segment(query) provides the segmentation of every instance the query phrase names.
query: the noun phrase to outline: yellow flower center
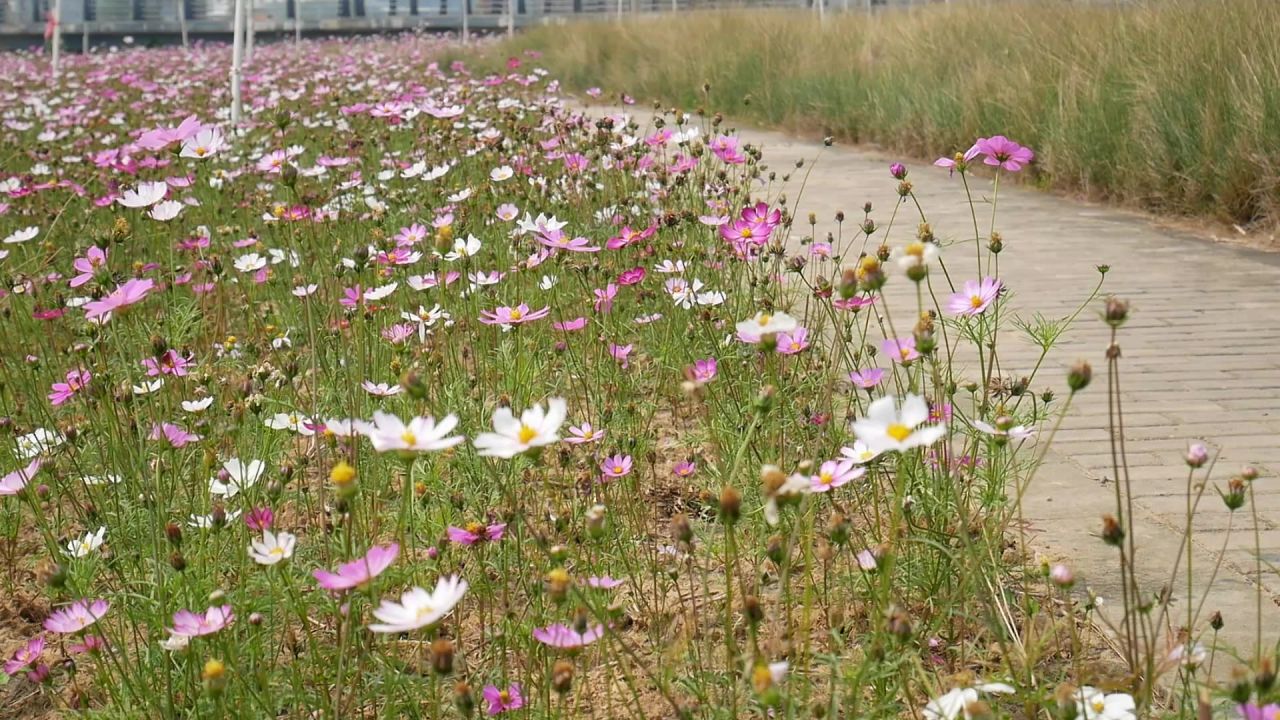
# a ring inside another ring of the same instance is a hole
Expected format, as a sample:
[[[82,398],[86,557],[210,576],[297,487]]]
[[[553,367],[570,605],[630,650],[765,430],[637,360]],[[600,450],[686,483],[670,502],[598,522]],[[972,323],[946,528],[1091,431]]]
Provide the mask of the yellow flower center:
[[[281,557],[284,555],[284,551],[283,547],[277,546],[269,550],[268,555],[275,557]]]
[[[510,694],[508,690],[503,690],[499,692],[499,699],[504,705],[510,702]]]
[[[517,437],[521,444],[527,444],[535,438],[537,437],[537,431],[525,424],[521,424]]]
[[[911,242],[904,249],[905,254],[913,256],[917,258],[922,258],[925,252],[925,247],[923,243],[919,242]]]
[[[911,433],[911,429],[906,426],[899,423],[892,423],[886,430],[886,434],[897,441],[900,442],[904,441]]]
[[[484,526],[477,522],[472,522],[467,524],[465,529],[472,534],[479,535],[483,533],[485,529]]]
[[[911,348],[904,346],[899,347],[900,356],[905,359],[909,358],[911,353]]]
[[[819,480],[822,484],[826,485],[830,485],[834,480],[832,473],[828,472],[821,472],[819,475]]]
[[[624,472],[624,466],[615,464],[612,469],[615,474],[620,474]]]
[[[970,301],[971,307],[976,308],[981,307],[983,303],[983,299],[977,295],[972,295]]]
[[[764,327],[768,325],[772,321],[772,316],[769,314],[763,314],[763,313],[758,316],[757,322],[759,326]]]
[[[523,313],[517,309],[511,309],[509,317],[513,320],[519,320],[523,317]]]
[[[410,431],[406,429],[400,436],[401,440],[407,445],[412,446],[417,444],[416,435]]]

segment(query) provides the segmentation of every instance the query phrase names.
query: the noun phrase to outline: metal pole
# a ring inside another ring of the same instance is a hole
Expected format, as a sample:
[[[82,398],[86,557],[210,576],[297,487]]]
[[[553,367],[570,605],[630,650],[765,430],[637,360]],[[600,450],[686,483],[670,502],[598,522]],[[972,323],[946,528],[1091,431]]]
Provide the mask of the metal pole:
[[[51,22],[52,26],[51,45],[51,74],[54,79],[58,78],[60,67],[61,25],[61,0],[53,0],[53,6],[51,10],[52,16]]]
[[[816,8],[819,16],[820,24],[825,24],[825,7],[824,0],[816,0]]]
[[[461,23],[462,43],[465,44],[469,41],[469,0],[460,0],[461,4],[460,13],[461,11]]]
[[[230,120],[233,132],[240,122],[241,114],[241,76],[244,44],[245,14],[245,0],[234,0],[233,21],[232,29],[233,37],[232,65],[230,74],[231,90],[231,97]]]
[[[90,50],[90,33],[88,20],[86,17],[82,22],[82,54],[88,54]]]
[[[182,46],[186,50],[189,46],[185,7],[186,0],[176,0],[177,4]]]
[[[517,0],[508,0],[508,6],[506,28],[507,37],[510,38],[514,36],[515,16],[517,8]]]
[[[256,26],[255,14],[256,14],[255,0],[247,0],[246,7],[247,12],[245,30],[246,28],[246,36],[244,58],[244,65],[251,65],[253,61],[255,44]]]
[[[302,0],[293,0],[294,4],[294,37],[295,45],[300,44],[302,31],[302,21],[301,17],[302,13]]]

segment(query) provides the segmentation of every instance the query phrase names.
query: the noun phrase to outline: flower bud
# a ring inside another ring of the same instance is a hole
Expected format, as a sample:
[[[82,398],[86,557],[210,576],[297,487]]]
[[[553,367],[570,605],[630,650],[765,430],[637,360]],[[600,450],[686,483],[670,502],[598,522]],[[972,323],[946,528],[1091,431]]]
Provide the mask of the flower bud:
[[[208,659],[203,666],[201,677],[206,691],[211,695],[215,696],[221,693],[226,684],[225,671],[225,664],[219,660],[213,659]]]
[[[742,498],[740,493],[733,487],[727,486],[723,488],[718,501],[718,510],[721,521],[727,525],[732,525],[737,522],[741,515],[741,504]]]
[[[1075,581],[1073,572],[1070,567],[1064,564],[1056,564],[1050,569],[1049,576],[1054,585],[1060,588],[1067,589],[1073,586]]]
[[[574,673],[573,665],[568,660],[560,659],[554,665],[552,671],[551,686],[554,691],[561,695],[567,694],[571,690]]]
[[[1226,506],[1231,512],[1239,509],[1244,506],[1246,499],[1246,488],[1244,480],[1239,477],[1233,477],[1228,482],[1228,487],[1227,492],[1223,493],[1219,491]]]
[[[1118,547],[1123,541],[1125,536],[1125,532],[1117,519],[1112,515],[1108,514],[1103,517],[1103,528],[1101,534],[1102,538],[1107,544]]]
[[[460,680],[454,687],[454,702],[460,713],[465,717],[469,717],[473,715],[476,705],[475,698],[470,685]]]
[[[454,658],[454,645],[452,641],[446,638],[438,638],[432,642],[430,647],[433,670],[439,675],[444,676],[451,674],[453,670]]]
[[[547,592],[553,601],[557,603],[561,603],[567,598],[567,594],[572,582],[571,576],[562,568],[556,568],[547,573],[544,584]]]
[[[903,180],[907,177],[908,171],[905,165],[899,162],[894,162],[889,169],[890,173],[893,178],[899,180]]]
[[[1067,378],[1067,383],[1072,392],[1078,392],[1088,386],[1092,378],[1092,367],[1087,361],[1081,360],[1070,368]]]
[[[1194,442],[1189,444],[1185,458],[1187,465],[1191,468],[1200,468],[1208,461],[1209,453],[1207,448],[1204,443],[1198,442]]]
[[[1126,322],[1129,309],[1129,303],[1110,295],[1105,301],[1104,310],[1104,321],[1113,328],[1117,328]]]

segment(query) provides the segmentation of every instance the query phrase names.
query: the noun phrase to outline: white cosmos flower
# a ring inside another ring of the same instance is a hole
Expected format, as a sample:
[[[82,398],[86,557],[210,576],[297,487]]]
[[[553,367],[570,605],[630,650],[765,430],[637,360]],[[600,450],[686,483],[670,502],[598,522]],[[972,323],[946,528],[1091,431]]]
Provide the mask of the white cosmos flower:
[[[912,448],[930,445],[940,439],[946,432],[945,425],[923,425],[929,418],[929,410],[926,401],[918,395],[908,395],[903,399],[900,409],[896,397],[883,397],[871,403],[866,416],[855,421],[852,428],[857,439],[865,443],[867,448],[877,453],[892,451],[904,451]]]
[[[214,527],[214,519],[212,514],[200,515],[193,514],[189,516],[188,525],[195,528],[208,529]],[[241,516],[241,511],[235,510],[225,512],[224,525],[229,525],[235,522]]]
[[[435,589],[430,592],[420,587],[414,587],[402,594],[399,602],[383,599],[379,607],[372,614],[381,622],[368,625],[371,631],[381,633],[397,633],[410,631],[434,624],[449,614],[468,590],[467,582],[455,576],[448,576],[438,580]]]
[[[30,433],[16,438],[18,458],[24,460],[29,460],[39,455],[50,452],[63,444],[66,440],[60,433],[42,428],[38,428]]]
[[[795,500],[801,496],[812,492],[812,481],[810,477],[800,473],[793,473],[779,487],[766,498],[764,509],[765,518],[769,525],[776,526],[779,522],[778,502]],[[775,466],[765,466],[762,472],[779,471]]]
[[[366,435],[374,429],[373,424],[366,421],[355,419],[327,418],[324,422],[324,432],[337,437],[351,437],[357,435]]]
[[[252,460],[246,464],[238,458],[232,458],[224,463],[222,470],[226,472],[227,478],[225,482],[218,477],[211,478],[209,488],[212,494],[228,498],[232,497],[249,488],[257,483],[265,471],[265,464],[259,460]]]
[[[490,178],[492,181],[499,182],[509,179],[514,176],[514,170],[509,166],[504,165],[490,171]]]
[[[209,408],[215,399],[211,396],[197,400],[191,401],[182,401],[181,406],[183,410],[189,413],[200,413]]]
[[[202,159],[209,157],[221,151],[226,145],[220,130],[216,128],[204,128],[183,143],[180,155],[182,157]]]
[[[563,398],[550,398],[545,411],[539,404],[525,410],[517,421],[509,407],[498,408],[493,415],[494,432],[481,433],[472,442],[481,456],[509,458],[534,448],[554,443],[559,440],[558,430],[567,417],[567,404]]]
[[[361,430],[369,439],[377,452],[393,451],[428,452],[440,451],[457,445],[466,439],[460,435],[452,436],[448,435],[458,424],[457,416],[450,414],[442,418],[438,424],[433,417],[414,417],[406,424],[396,416],[376,410],[373,415],[373,423]]]
[[[539,287],[543,290],[550,290],[556,285],[558,278],[553,275],[543,275],[539,283]]]
[[[35,226],[30,226],[15,231],[7,236],[3,240],[3,244],[16,244],[25,242],[35,238],[39,232],[39,227]]]
[[[98,486],[118,484],[124,480],[120,475],[114,474],[104,474],[106,475],[84,476],[82,479],[85,484],[89,486]]]
[[[917,268],[927,268],[933,259],[937,256],[938,250],[934,243],[916,241],[908,244],[901,250],[893,253],[901,269],[905,271]]]
[[[180,652],[186,649],[189,645],[190,637],[186,635],[178,634],[170,634],[166,639],[159,641],[159,645],[165,650],[171,652]]]
[[[180,202],[172,200],[166,200],[157,204],[150,210],[149,215],[153,219],[159,221],[167,221],[175,219],[185,206]]]
[[[150,381],[145,381],[132,387],[133,394],[139,396],[153,393],[161,389],[164,384],[164,378],[157,378]]]
[[[960,688],[955,688],[940,696],[929,701],[924,709],[923,714],[926,720],[955,720],[962,716],[968,717],[965,710],[967,706],[977,701],[980,693],[994,693],[1009,694],[1015,692],[1014,688],[1002,683],[984,683],[972,687]]]
[[[726,299],[726,294],[722,291],[710,291],[697,294],[696,299],[697,304],[701,306],[716,306],[722,304]]]
[[[314,431],[307,425],[313,424],[309,417],[295,413],[277,413],[263,422],[266,427],[275,430],[288,430],[293,431],[305,437],[314,435]]]
[[[234,267],[239,271],[245,273],[255,272],[266,267],[267,263],[267,259],[257,253],[248,253],[237,258],[234,262]]]
[[[295,535],[286,532],[274,533],[265,529],[262,540],[253,540],[248,550],[250,556],[256,563],[266,566],[274,565],[292,557],[297,539]]]
[[[769,334],[774,334],[794,330],[798,324],[795,318],[784,312],[779,311],[773,313],[759,312],[753,317],[736,324],[736,328],[740,334],[759,337]]]
[[[154,182],[142,182],[134,189],[124,191],[121,197],[117,199],[117,203],[130,208],[142,208],[149,207],[158,203],[163,199],[168,190],[168,184],[162,180]]]
[[[454,242],[453,250],[444,256],[444,259],[451,261],[474,256],[480,251],[482,244],[480,240],[473,235],[469,234],[464,238],[456,238]]]
[[[87,533],[81,538],[68,542],[65,552],[68,556],[75,558],[83,558],[96,551],[100,548],[104,541],[105,535],[105,527],[100,527],[96,533]]]
[[[308,285],[300,286],[293,288],[292,293],[295,297],[304,298],[314,293],[318,289],[318,285],[314,284],[310,284]]]
[[[368,289],[363,294],[363,298],[367,301],[372,302],[380,300],[385,298],[395,291],[399,283],[393,282],[386,285]]]
[[[1080,689],[1076,697],[1078,716],[1084,720],[1136,720],[1136,705],[1132,696],[1124,693],[1115,693],[1107,694],[1100,690],[1089,686],[1085,686]]]
[[[841,448],[840,452],[842,456],[853,461],[856,464],[864,464],[872,460],[880,454],[870,449],[864,441],[856,440],[852,447],[845,447]]]
[[[375,383],[366,380],[362,382],[362,388],[368,393],[376,397],[383,397],[392,396],[400,393],[403,389],[399,384],[389,385],[385,383]]]

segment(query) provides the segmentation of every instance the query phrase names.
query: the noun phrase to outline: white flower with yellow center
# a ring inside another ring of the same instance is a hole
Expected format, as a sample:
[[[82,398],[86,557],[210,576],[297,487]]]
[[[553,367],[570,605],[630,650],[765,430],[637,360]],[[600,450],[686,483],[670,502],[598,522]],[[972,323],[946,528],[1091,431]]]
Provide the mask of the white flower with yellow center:
[[[1115,693],[1107,694],[1100,690],[1089,686],[1081,687],[1076,699],[1078,716],[1084,720],[1137,720],[1135,700],[1130,695],[1123,693]]]
[[[296,536],[287,532],[273,533],[269,530],[265,530],[261,540],[253,540],[248,549],[249,555],[258,564],[268,566],[277,564],[292,557],[296,543]]]
[[[304,436],[314,435],[314,430],[308,426],[312,424],[311,419],[299,413],[278,413],[265,420],[264,424],[267,428],[275,430],[289,430]]]
[[[908,244],[894,254],[901,269],[908,271],[917,268],[927,268],[931,262],[937,255],[937,246],[933,243],[915,241]]]
[[[736,324],[736,328],[740,334],[758,337],[794,330],[798,324],[795,318],[784,312],[779,311],[774,313],[760,312],[753,317]]]
[[[454,446],[466,440],[462,435],[448,435],[458,424],[457,416],[450,414],[442,418],[438,424],[432,416],[412,418],[407,424],[394,415],[375,410],[372,424],[358,429],[369,438],[375,450],[379,452],[395,451],[414,452],[431,452],[443,450]]]
[[[223,464],[222,472],[210,480],[209,490],[214,495],[230,498],[255,485],[265,472],[266,466],[261,460],[255,460],[245,463],[237,458],[232,458]]]
[[[567,406],[564,398],[550,398],[545,411],[539,404],[523,411],[518,421],[509,407],[502,407],[495,411],[493,418],[494,432],[481,433],[473,441],[479,455],[491,457],[510,458],[534,448],[544,446],[559,441],[558,430],[567,417]]]
[[[867,416],[854,421],[852,428],[856,438],[864,443],[867,449],[878,454],[889,451],[901,451],[933,444],[946,433],[945,425],[923,425],[930,418],[928,405],[922,397],[915,395],[907,395],[899,406],[896,397],[883,397],[873,402],[868,409]]]
[[[98,550],[104,542],[105,532],[105,527],[100,527],[96,533],[87,533],[81,538],[69,542],[66,547],[66,554],[71,557],[76,558],[83,558]]]
[[[420,587],[414,587],[402,594],[399,602],[383,599],[379,607],[372,614],[381,622],[368,625],[371,631],[379,633],[398,633],[411,631],[434,624],[449,614],[465,594],[468,588],[467,582],[455,576],[440,578],[434,590],[430,592]]]

